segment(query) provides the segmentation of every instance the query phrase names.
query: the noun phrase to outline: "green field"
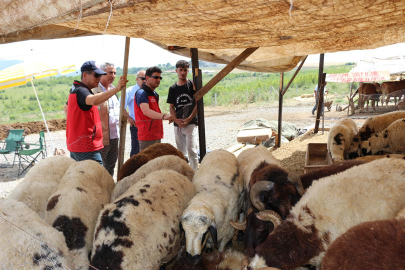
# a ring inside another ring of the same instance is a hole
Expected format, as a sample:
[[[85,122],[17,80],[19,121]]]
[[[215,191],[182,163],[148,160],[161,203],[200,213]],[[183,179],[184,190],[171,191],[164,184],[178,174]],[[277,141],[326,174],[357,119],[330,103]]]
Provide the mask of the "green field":
[[[205,106],[229,106],[254,103],[260,106],[277,104],[278,100],[278,92],[280,77],[280,73],[266,73],[237,71],[230,74],[220,82],[204,96],[204,102]],[[7,89],[0,92],[0,124],[20,122],[42,121],[42,117],[31,84],[24,86]],[[35,86],[44,112],[47,120],[64,118],[63,107],[66,102],[73,80],[78,80],[79,76],[74,77],[63,77],[42,79],[34,81]],[[287,92],[285,96],[285,100],[308,93],[313,93],[313,89],[318,80],[318,70],[315,68],[303,68],[297,76]],[[169,107],[166,103],[168,88],[177,80],[177,74],[170,72],[164,72],[160,86],[157,90],[160,96],[160,104],[162,111],[167,112]],[[341,97],[341,101],[343,102],[344,95],[348,93],[349,84],[339,83],[328,83],[329,94]],[[350,65],[343,65],[339,66],[329,66],[325,68],[325,73],[344,73],[349,71],[354,66]],[[207,83],[215,74],[203,74],[203,84]],[[128,77],[129,81],[128,86],[135,85],[135,74],[130,74]],[[285,74],[284,85],[286,85],[295,71],[292,71]],[[340,101],[336,99],[335,103]],[[207,68],[211,70],[214,68]]]

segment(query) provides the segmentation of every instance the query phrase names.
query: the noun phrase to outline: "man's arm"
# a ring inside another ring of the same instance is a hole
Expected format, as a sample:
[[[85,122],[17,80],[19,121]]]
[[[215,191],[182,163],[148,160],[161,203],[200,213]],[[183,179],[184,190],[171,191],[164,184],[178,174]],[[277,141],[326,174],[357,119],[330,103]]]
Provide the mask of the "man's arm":
[[[113,88],[113,89],[102,93],[98,93],[93,95],[88,95],[85,100],[86,104],[89,105],[98,105],[102,103],[107,100],[118,92],[121,91],[128,81],[124,76],[121,76],[118,84],[117,87]]]
[[[185,127],[186,126],[190,123],[197,113],[197,102],[194,107],[192,112],[189,117],[188,117],[183,120],[183,125],[182,123],[181,127]]]
[[[148,103],[142,103],[141,102],[140,107],[144,115],[152,119],[161,120],[165,120],[174,121],[175,118],[170,114],[166,114],[160,113],[150,109]]]
[[[63,109],[65,114],[65,117],[67,117],[68,110],[68,106],[69,105],[65,104]]]

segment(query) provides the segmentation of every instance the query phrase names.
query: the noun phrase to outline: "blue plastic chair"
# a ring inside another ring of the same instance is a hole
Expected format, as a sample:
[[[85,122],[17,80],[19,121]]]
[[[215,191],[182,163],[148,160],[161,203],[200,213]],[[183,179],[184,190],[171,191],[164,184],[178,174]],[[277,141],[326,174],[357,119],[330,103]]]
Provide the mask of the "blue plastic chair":
[[[8,137],[3,141],[3,145],[1,149],[0,150],[0,154],[4,155],[5,159],[8,161],[7,157],[5,156],[8,154],[14,154],[13,164],[12,167],[13,167],[20,148],[21,148],[22,143],[24,142],[24,138],[23,133],[24,133],[24,129],[10,129],[9,132]]]
[[[46,158],[46,143],[44,133],[43,131],[40,131],[39,136],[40,134],[39,141],[36,143],[25,143],[25,145],[29,147],[29,149],[25,149],[19,150],[18,154],[19,158],[19,166],[18,175],[20,175],[36,162],[38,162],[38,158],[42,153],[42,158]],[[23,162],[25,162],[29,163],[26,167],[25,165],[24,167]],[[21,168],[23,170],[20,172]]]

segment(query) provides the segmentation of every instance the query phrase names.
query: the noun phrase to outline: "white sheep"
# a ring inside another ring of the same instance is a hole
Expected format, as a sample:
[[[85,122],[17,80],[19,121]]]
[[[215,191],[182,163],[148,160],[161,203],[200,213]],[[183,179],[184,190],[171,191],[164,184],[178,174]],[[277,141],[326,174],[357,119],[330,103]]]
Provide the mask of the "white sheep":
[[[39,162],[28,171],[23,181],[18,186],[14,188],[8,196],[8,198],[16,200],[24,203],[42,218],[44,218],[44,214],[47,202],[50,196],[59,183],[69,166],[76,162],[72,159],[65,156],[58,155],[56,156],[49,157]]]
[[[187,162],[183,159],[177,156],[171,155],[166,155],[154,159],[149,161],[143,165],[134,173],[126,177],[121,180],[116,184],[111,197],[111,202],[115,201],[115,199],[122,195],[126,190],[138,181],[142,179],[151,172],[163,169],[169,169],[177,172],[184,175],[191,181],[194,175],[194,171]]]
[[[7,269],[74,269],[73,260],[69,257],[69,253],[63,234],[49,225],[32,210],[23,203],[10,199],[0,199],[0,233],[2,236],[0,243],[0,269]]]
[[[399,119],[390,124],[386,129],[373,135],[368,140],[361,142],[361,149],[360,153],[363,155],[372,155],[382,151],[382,152],[396,154],[405,154],[405,118],[402,119]]]
[[[268,266],[283,268],[291,268],[309,264],[319,267],[325,253],[334,240],[344,233],[350,228],[363,222],[394,218],[405,206],[405,159],[381,159],[350,168],[338,174],[326,177],[319,181],[314,181],[300,200],[292,209],[288,218],[275,228],[265,241],[255,249],[257,254],[264,257]]]
[[[330,130],[328,135],[327,148],[331,154],[332,160],[337,161],[341,161],[349,158],[348,156],[351,143],[354,137],[358,133],[358,129],[356,123],[352,119],[348,118],[339,119]]]
[[[105,206],[98,219],[90,264],[99,269],[117,269],[136,270],[140,269],[151,270],[159,269],[160,265],[166,263],[175,257],[179,253],[181,239],[180,222],[180,217],[188,202],[195,195],[193,185],[187,177],[171,170],[158,170],[150,173],[133,185],[113,203]]]
[[[63,233],[65,237],[67,245],[77,264],[75,269],[81,269],[88,268],[88,257],[92,247],[94,231],[98,216],[104,205],[109,203],[111,194],[114,187],[114,181],[110,174],[97,162],[90,160],[73,163],[66,172],[57,188],[48,200],[45,216],[45,220],[55,228]]]
[[[207,234],[209,230],[211,236],[209,240],[210,245],[219,246],[219,251],[223,251],[225,246],[232,238],[235,230],[230,226],[230,221],[235,221],[243,204],[243,182],[242,178],[239,174],[237,158],[234,155],[224,150],[214,150],[206,155],[203,160],[198,171],[194,176],[193,181],[197,194],[189,203],[187,209],[182,213],[181,223],[186,235],[186,250],[193,264],[197,264],[200,261],[203,249],[209,238]]]

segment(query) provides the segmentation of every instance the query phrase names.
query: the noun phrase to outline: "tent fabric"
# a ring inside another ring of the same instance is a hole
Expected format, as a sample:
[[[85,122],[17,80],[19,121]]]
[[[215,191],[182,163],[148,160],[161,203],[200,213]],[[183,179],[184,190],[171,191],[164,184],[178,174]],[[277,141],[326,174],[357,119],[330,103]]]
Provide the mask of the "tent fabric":
[[[359,49],[371,49],[396,43],[405,42],[405,1],[361,0],[229,0],[180,0],[176,1],[164,0],[112,0],[108,1],[94,0],[73,1],[69,0],[50,0],[46,1],[28,0],[0,0],[0,5],[5,8],[0,9],[0,43],[5,43],[33,39],[47,39],[98,34],[113,34],[137,38],[142,38],[159,43],[161,47],[169,49],[169,46],[176,46],[173,52],[183,55],[189,56],[189,48],[199,48],[199,59],[226,64],[246,48],[261,47],[241,64],[244,69],[267,72],[291,70],[305,55]]]
[[[396,75],[400,75],[405,73],[405,56],[392,56],[394,57],[382,58],[371,57],[369,58],[360,60],[354,68],[349,72],[370,72],[374,71],[387,70],[391,76]]]

